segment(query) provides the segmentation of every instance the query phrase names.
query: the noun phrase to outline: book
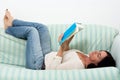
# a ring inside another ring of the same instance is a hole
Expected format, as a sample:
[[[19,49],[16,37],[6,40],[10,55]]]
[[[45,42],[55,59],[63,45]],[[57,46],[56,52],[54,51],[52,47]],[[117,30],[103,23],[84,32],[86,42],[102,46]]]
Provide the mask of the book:
[[[83,27],[81,23],[73,23],[72,26],[71,24],[69,28],[68,26],[68,28],[64,33],[62,38],[59,43],[61,46],[62,44],[63,43],[68,39],[74,35],[78,32],[82,30],[83,30],[84,26]]]

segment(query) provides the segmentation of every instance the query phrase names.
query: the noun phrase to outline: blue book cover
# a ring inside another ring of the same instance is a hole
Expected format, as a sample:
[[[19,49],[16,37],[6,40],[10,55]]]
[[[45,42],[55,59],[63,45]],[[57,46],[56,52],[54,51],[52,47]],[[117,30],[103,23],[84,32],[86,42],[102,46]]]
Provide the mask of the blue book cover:
[[[59,41],[60,46],[64,41],[68,39],[72,36],[76,34],[78,32],[83,29],[83,26],[79,23],[73,23],[64,33],[62,38],[60,42]]]

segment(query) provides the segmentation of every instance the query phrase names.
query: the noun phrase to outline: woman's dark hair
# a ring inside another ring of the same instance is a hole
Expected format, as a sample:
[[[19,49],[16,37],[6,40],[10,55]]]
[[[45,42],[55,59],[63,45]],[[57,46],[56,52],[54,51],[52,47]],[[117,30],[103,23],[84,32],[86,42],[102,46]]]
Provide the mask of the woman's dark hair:
[[[112,56],[108,51],[104,50],[101,51],[105,51],[107,54],[107,56],[96,65],[92,63],[87,66],[87,68],[92,68],[105,67],[116,67],[116,65],[115,61]]]

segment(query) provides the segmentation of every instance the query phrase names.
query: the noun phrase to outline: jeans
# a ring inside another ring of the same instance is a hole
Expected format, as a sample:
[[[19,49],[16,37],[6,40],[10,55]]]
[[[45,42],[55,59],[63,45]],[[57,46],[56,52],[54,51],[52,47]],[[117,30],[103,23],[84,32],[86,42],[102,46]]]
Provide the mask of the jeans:
[[[26,68],[32,69],[36,70],[41,69],[44,63],[44,61],[45,55],[51,51],[51,44],[50,37],[48,29],[45,25],[37,23],[32,22],[28,22],[20,20],[15,19],[14,21],[13,19],[12,26],[9,26],[6,30],[5,32],[13,36],[21,39],[25,39],[27,43],[26,46]]]

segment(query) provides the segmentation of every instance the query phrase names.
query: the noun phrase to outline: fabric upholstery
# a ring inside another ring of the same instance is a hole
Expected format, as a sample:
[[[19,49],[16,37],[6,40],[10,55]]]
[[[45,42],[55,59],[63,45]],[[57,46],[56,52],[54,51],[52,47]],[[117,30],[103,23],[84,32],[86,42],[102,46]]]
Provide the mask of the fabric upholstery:
[[[115,59],[117,68],[120,70],[120,34],[116,36],[113,42],[111,49],[111,53],[114,58]]]

